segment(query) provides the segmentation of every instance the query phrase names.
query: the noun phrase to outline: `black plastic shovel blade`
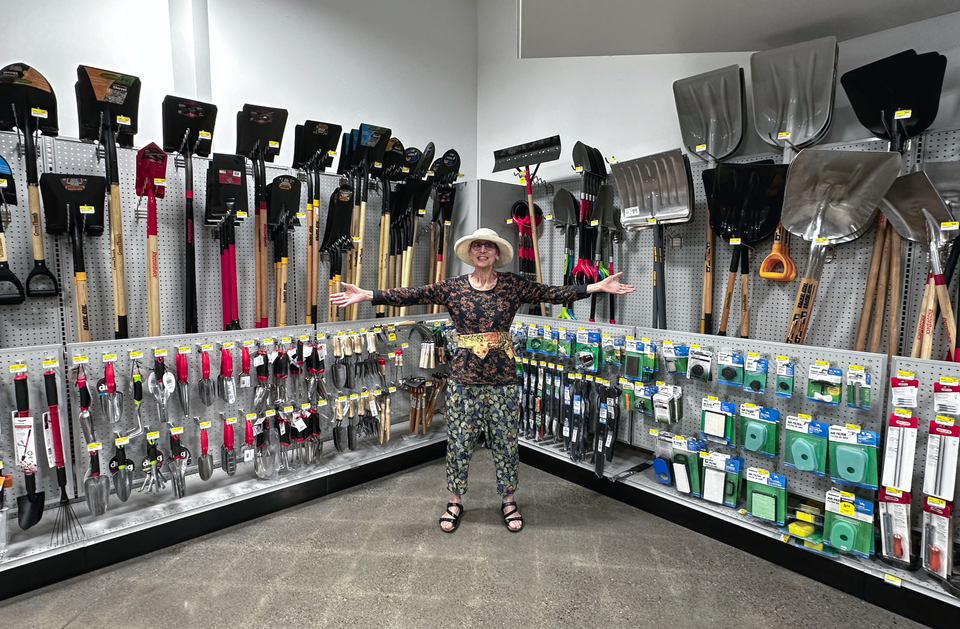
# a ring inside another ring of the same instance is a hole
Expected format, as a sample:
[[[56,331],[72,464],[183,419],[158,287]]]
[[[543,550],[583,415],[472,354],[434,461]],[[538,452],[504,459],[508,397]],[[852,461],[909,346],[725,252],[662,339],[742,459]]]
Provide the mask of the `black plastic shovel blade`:
[[[740,238],[743,244],[752,246],[772,237],[780,221],[782,211],[784,190],[788,165],[758,164],[724,164],[717,165],[710,217],[711,227],[717,235],[727,242],[732,238]]]
[[[168,152],[184,152],[183,149],[189,149],[190,153],[203,157],[208,157],[212,148],[212,139],[218,111],[216,105],[170,95],[164,98],[162,105],[163,135],[163,149]]]
[[[210,226],[218,225],[229,213],[240,214],[241,218],[248,210],[247,188],[245,164],[245,158],[239,155],[225,154],[213,154],[208,171],[207,188],[208,186],[207,205],[203,224]]]
[[[286,175],[280,175],[273,180],[267,192],[269,203],[267,217],[267,222],[272,228],[282,224],[286,217],[295,214],[300,205],[301,191],[301,182],[297,177]]]
[[[246,156],[250,156],[254,149],[259,147],[260,152],[265,162],[273,162],[275,156],[279,154],[288,112],[284,109],[245,104],[242,109],[237,115],[237,154]]]
[[[492,172],[497,172],[539,164],[559,159],[561,151],[561,142],[559,134],[550,137],[494,151],[495,164]]]
[[[43,200],[44,212],[47,233],[54,235],[67,233],[69,228],[68,217],[68,210],[78,206],[83,217],[83,229],[87,236],[102,236],[104,229],[104,207],[106,191],[106,179],[101,176],[78,175],[43,173],[40,177],[39,186]]]
[[[319,166],[323,168],[329,167],[332,163],[340,137],[342,127],[336,124],[307,120],[301,125],[297,125],[295,133],[295,144],[293,168],[303,168],[316,160],[320,161]]]
[[[45,496],[45,492],[36,492],[35,476],[30,473],[24,476],[27,494],[17,498],[18,510],[18,524],[22,530],[26,530],[37,524],[41,519],[44,510]]]
[[[99,140],[101,132],[101,125],[109,125],[117,136],[117,142],[124,146],[132,145],[132,137],[138,132],[138,107],[141,84],[140,78],[134,76],[82,65],[77,68],[78,79],[76,90],[80,131],[80,138],[87,140]]]
[[[37,70],[24,63],[15,63],[5,66],[0,72],[0,130],[12,130],[15,126],[25,131],[28,118],[32,118],[35,126],[45,135],[54,136],[58,135],[58,114],[56,97],[50,84]]]

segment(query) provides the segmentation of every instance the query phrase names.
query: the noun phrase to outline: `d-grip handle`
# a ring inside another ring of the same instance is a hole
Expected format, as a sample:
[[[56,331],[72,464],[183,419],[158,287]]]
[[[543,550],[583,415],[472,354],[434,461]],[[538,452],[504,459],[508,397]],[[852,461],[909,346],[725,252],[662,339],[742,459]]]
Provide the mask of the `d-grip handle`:
[[[59,285],[56,278],[46,265],[44,260],[40,260],[34,259],[34,265],[27,278],[26,289],[27,295],[31,297],[52,297],[59,295]],[[47,280],[52,283],[52,287],[40,286],[35,285],[35,281],[44,281]]]

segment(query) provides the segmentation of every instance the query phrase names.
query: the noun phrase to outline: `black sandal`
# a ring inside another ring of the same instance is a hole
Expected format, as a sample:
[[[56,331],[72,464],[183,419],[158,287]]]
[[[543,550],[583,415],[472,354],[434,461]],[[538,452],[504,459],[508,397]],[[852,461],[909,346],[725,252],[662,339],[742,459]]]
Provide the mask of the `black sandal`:
[[[508,501],[503,503],[502,501],[501,510],[504,526],[512,533],[516,533],[522,531],[524,526],[522,515],[519,514],[517,505],[515,501]],[[520,521],[520,527],[516,528],[512,528],[510,524],[515,521]],[[511,511],[504,512],[505,507],[513,507]]]
[[[438,519],[441,530],[446,533],[453,533],[458,529],[464,510],[462,503],[447,502],[446,514]],[[451,522],[452,526],[449,530],[443,527],[443,522]],[[459,507],[458,513],[454,514],[451,510],[452,507]],[[452,516],[447,518],[446,515]]]

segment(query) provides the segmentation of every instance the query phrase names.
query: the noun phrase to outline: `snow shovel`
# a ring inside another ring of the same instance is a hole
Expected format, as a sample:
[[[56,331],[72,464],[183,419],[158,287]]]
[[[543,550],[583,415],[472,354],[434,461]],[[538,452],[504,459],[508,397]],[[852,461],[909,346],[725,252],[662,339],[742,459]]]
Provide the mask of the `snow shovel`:
[[[841,83],[861,124],[877,137],[890,140],[890,151],[900,152],[904,151],[907,139],[917,136],[929,127],[937,116],[947,58],[934,51],[920,55],[910,49],[849,71],[841,77]]]
[[[726,336],[736,274],[739,266],[741,286],[740,315],[741,338],[749,338],[749,265],[750,249],[774,235],[780,222],[787,165],[755,164],[721,164],[716,167],[710,215],[710,223],[714,233],[733,247],[718,336]]]
[[[135,190],[139,197],[147,196],[146,218],[147,222],[147,282],[148,336],[157,336],[161,335],[160,314],[160,295],[158,249],[157,199],[164,197],[166,181],[166,166],[167,154],[152,142],[137,153]]]
[[[51,297],[59,294],[59,286],[56,278],[46,265],[40,218],[40,198],[38,190],[37,152],[34,133],[38,130],[45,136],[58,136],[57,100],[49,82],[35,69],[23,63],[15,63],[0,69],[0,129],[9,131],[16,127],[22,140],[26,161],[25,165],[34,265],[26,280],[26,295],[30,297]],[[9,177],[8,187],[13,191],[13,178]],[[11,205],[17,205],[15,194],[12,201],[6,201]],[[11,174],[8,167],[6,174]]]
[[[784,164],[789,164],[799,151],[818,142],[827,132],[831,123],[835,93],[838,49],[834,36],[752,54],[750,58],[756,131],[765,142],[781,150]],[[771,254],[764,259],[760,268],[760,276],[773,281],[791,282],[796,276],[796,265],[789,256],[789,235],[781,225],[777,229]]]
[[[792,314],[784,338],[784,343],[803,344],[809,323],[828,246],[849,242],[863,233],[872,221],[879,204],[899,173],[901,159],[898,153],[874,153],[850,151],[830,151],[806,149],[800,152],[788,169],[781,222],[790,233],[811,242],[808,262],[799,286]]]
[[[943,320],[948,348],[947,360],[956,360],[956,323],[941,265],[941,253],[944,247],[956,237],[958,231],[951,224],[954,219],[926,173],[921,171],[899,177],[889,189],[883,199],[883,212],[891,227],[902,237],[915,242],[928,244],[931,270],[928,276],[918,327],[917,337],[922,341],[920,345],[915,344],[912,356],[927,359],[931,357],[933,332],[935,325],[935,309],[939,304]]]
[[[719,161],[735,153],[741,144],[746,120],[744,77],[743,70],[736,64],[673,82],[673,88],[682,138],[688,153],[705,160],[711,169]],[[712,333],[713,287],[712,275],[714,236],[708,220],[706,238],[701,323],[701,333]]]
[[[77,70],[78,78],[76,89],[81,140],[99,141],[105,152],[105,169],[109,191],[109,227],[114,308],[115,312],[115,337],[121,340],[129,337],[127,318],[121,205],[117,145],[130,146],[138,128],[138,106],[141,81],[137,77],[80,65]]]
[[[43,515],[45,496],[45,492],[37,492],[35,475],[38,467],[35,440],[34,422],[30,412],[29,390],[26,373],[19,373],[14,378],[17,411],[14,417],[14,440],[19,466],[24,476],[24,487],[27,494],[17,497],[18,511],[18,524],[22,530],[26,530],[38,523]]]
[[[10,268],[7,256],[7,247],[2,214],[0,214],[0,286],[10,284],[14,287],[14,292],[6,292],[0,293],[0,305],[15,305],[23,303],[25,299],[24,288],[20,281]],[[2,156],[0,156],[0,198],[5,210],[9,201],[12,200],[12,204],[16,205],[16,194],[12,174],[8,164]]]
[[[523,173],[526,187],[528,210],[528,216],[536,216],[533,203],[532,182],[539,168],[540,164],[558,159],[561,151],[561,141],[558,135],[494,151],[494,163],[493,173],[509,169],[514,169]],[[535,225],[532,231],[532,240],[536,278],[537,283],[542,283],[542,279],[537,232]],[[539,307],[541,316],[546,316],[545,306],[541,303]],[[536,165],[531,174],[530,165]]]
[[[185,274],[184,279],[185,333],[196,333],[198,329],[196,275],[196,255],[194,225],[194,213],[193,156],[209,157],[212,146],[212,137],[216,121],[217,107],[211,104],[167,95],[162,103],[163,143],[164,151],[180,153],[184,163],[185,211]]]
[[[267,243],[268,237],[266,195],[267,188],[265,162],[271,162],[279,152],[287,117],[287,110],[245,104],[241,111],[237,113],[237,148],[236,153],[249,158],[253,165],[255,209],[255,328],[268,327],[268,310]]]
[[[104,229],[104,200],[107,184],[106,179],[98,176],[68,175],[43,173],[40,178],[40,190],[42,194],[47,233],[55,235],[69,232],[72,245],[74,281],[74,298],[77,320],[78,342],[90,342],[90,326],[83,244],[83,235],[102,236]]]

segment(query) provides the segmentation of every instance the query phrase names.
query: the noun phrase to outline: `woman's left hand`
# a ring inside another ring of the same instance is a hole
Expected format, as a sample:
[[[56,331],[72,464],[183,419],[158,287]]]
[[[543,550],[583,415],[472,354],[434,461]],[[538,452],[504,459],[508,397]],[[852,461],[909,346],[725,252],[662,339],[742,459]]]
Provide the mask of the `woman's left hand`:
[[[595,284],[598,291],[614,294],[625,294],[634,292],[637,289],[631,285],[621,283],[618,279],[622,276],[622,272],[610,276]]]

